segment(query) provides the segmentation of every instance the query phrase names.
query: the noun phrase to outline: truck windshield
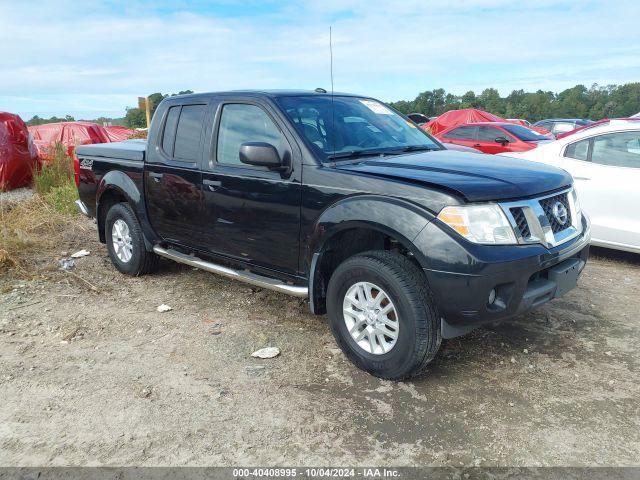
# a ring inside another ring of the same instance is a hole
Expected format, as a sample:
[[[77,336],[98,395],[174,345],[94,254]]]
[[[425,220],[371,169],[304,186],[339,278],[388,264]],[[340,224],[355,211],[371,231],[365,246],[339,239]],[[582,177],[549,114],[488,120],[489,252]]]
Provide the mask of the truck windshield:
[[[315,96],[279,97],[278,102],[298,131],[308,142],[323,162],[372,155],[390,155],[413,151],[443,149],[440,145],[424,132],[383,104],[373,99],[356,97],[334,96],[333,101],[330,95]]]

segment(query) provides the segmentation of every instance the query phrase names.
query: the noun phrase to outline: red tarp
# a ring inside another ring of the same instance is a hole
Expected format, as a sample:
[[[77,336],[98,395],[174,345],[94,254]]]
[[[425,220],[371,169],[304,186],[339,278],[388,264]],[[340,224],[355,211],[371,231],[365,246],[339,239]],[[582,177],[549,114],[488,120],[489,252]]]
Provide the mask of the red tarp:
[[[476,109],[462,109],[458,110],[450,110],[420,127],[436,136],[440,133],[452,127],[467,123],[488,122],[500,122],[521,124],[519,120],[507,120],[491,113]],[[529,128],[539,133],[546,135],[550,133],[545,129],[539,127],[527,126]]]
[[[37,165],[37,155],[30,135],[25,124],[19,116],[10,113],[0,112],[0,189],[4,190],[8,190],[28,185],[31,180],[33,172]]]
[[[436,135],[451,127],[467,123],[486,122],[506,122],[502,118],[487,112],[477,109],[461,109],[459,110],[452,110],[445,113],[423,125],[422,128],[427,129],[434,135]]]
[[[28,127],[39,155],[45,161],[50,159],[50,149],[58,142],[67,147],[68,152],[71,156],[74,147],[80,145],[111,142],[108,134],[104,127],[95,123],[87,122],[62,122],[58,123],[52,123]]]
[[[123,126],[107,126],[104,127],[106,131],[108,136],[112,142],[118,142],[123,141],[127,139],[136,132],[133,130]]]

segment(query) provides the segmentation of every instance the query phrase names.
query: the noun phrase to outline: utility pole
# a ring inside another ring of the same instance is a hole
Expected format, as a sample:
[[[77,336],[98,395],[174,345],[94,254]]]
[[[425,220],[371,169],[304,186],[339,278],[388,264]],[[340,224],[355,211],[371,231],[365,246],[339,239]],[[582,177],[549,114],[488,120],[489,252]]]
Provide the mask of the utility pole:
[[[146,121],[147,129],[151,128],[150,127],[151,117],[151,102],[149,98],[147,97],[138,97],[138,107],[140,110],[144,110],[146,115]]]

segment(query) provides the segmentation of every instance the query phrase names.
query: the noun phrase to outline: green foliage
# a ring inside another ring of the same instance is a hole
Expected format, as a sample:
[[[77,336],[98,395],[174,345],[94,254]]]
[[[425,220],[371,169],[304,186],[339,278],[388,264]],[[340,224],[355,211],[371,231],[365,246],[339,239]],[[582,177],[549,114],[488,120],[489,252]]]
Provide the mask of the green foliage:
[[[35,115],[29,120],[25,123],[29,126],[39,125],[53,123],[75,121],[74,117],[67,115],[63,118],[58,118],[60,117],[53,116],[47,119],[38,117],[40,116]]]
[[[400,101],[390,104],[403,113],[419,112],[429,116],[437,116],[451,109],[478,108],[506,118],[523,118],[533,122],[546,118],[560,117],[597,119],[630,116],[640,111],[640,83],[630,83],[619,86],[612,85],[601,87],[595,84],[588,88],[583,85],[578,85],[558,93],[547,91],[526,92],[522,90],[514,90],[506,97],[501,97],[495,88],[487,88],[477,96],[472,90],[460,96],[448,94],[442,89],[437,89],[420,93],[413,101]]]
[[[136,107],[134,108],[127,108],[124,123],[128,128],[146,128],[146,112]],[[152,118],[157,108],[163,99],[171,96],[194,93],[192,90],[185,90],[172,94],[164,94],[157,92],[152,94],[147,97],[151,104],[151,118]]]
[[[43,197],[44,201],[53,207],[57,211],[61,213],[72,215],[78,213],[74,203],[78,198],[78,191],[74,182],[59,186],[54,187],[47,193]]]
[[[51,154],[52,160],[44,164],[40,170],[35,174],[33,181],[35,190],[44,200],[58,211],[62,213],[76,213],[74,203],[78,196],[74,178],[74,172],[73,161],[67,154],[65,148],[62,144],[58,143],[52,149]]]
[[[146,115],[144,111],[136,107],[137,108],[127,108],[124,122],[126,127],[133,128],[146,128]]]

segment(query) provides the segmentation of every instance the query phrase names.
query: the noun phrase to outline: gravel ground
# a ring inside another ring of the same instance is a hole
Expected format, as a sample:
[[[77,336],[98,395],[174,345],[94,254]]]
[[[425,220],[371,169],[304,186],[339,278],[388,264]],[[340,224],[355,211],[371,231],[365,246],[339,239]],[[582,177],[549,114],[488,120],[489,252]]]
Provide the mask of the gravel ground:
[[[34,192],[32,189],[24,187],[4,192],[5,191],[0,191],[0,210],[4,208],[9,207],[18,203],[25,201],[34,196]]]
[[[640,465],[639,320],[640,256],[619,256],[601,250],[589,263],[577,289],[570,294],[516,320],[447,342],[425,377],[411,382],[383,381],[363,373],[347,362],[335,345],[325,318],[309,315],[306,302],[257,289],[172,263],[163,263],[158,273],[140,278],[123,277],[110,265],[105,248],[96,241],[95,227],[86,219],[86,238],[61,241],[60,251],[38,253],[41,275],[27,278],[9,270],[0,276],[0,464],[17,466],[100,465],[263,465],[437,466]],[[72,273],[54,270],[63,251],[73,252],[85,247],[92,254],[78,260]],[[266,360],[251,358],[251,352],[264,346],[279,346],[282,355]],[[156,307],[164,303],[173,309],[159,314]]]

